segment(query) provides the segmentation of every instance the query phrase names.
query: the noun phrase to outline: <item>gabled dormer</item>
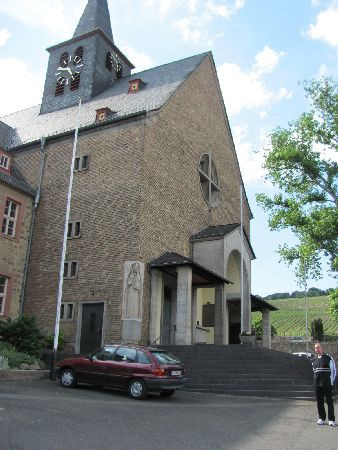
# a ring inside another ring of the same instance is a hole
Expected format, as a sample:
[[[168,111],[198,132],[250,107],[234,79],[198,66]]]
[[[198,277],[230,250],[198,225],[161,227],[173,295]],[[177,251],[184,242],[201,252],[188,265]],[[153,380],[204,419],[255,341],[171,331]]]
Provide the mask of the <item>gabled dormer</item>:
[[[42,114],[79,104],[79,97],[85,102],[91,99],[109,87],[117,79],[129,75],[134,67],[122,52],[116,47],[114,43],[107,0],[89,0],[72,38],[69,40],[46,49],[50,54],[42,102],[40,112]]]
[[[12,160],[12,156],[6,152],[0,146],[0,171],[9,175],[11,174]]]

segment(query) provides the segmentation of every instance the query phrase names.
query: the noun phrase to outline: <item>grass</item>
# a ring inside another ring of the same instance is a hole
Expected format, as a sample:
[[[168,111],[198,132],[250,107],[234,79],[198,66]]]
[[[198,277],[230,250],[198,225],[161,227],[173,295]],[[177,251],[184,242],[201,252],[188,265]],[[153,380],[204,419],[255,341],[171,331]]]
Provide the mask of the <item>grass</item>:
[[[306,336],[305,323],[305,298],[286,298],[288,299],[270,300],[268,301],[270,304],[278,308],[278,311],[271,311],[271,323],[277,330],[279,336]],[[319,297],[312,297],[307,299],[308,309],[308,321],[309,329],[310,331],[311,322],[315,319],[321,318],[324,326],[324,334],[329,335],[338,334],[338,322],[333,321],[328,314],[328,305],[329,303],[328,296],[323,296]],[[256,316],[260,317],[261,313],[253,313],[253,320]]]

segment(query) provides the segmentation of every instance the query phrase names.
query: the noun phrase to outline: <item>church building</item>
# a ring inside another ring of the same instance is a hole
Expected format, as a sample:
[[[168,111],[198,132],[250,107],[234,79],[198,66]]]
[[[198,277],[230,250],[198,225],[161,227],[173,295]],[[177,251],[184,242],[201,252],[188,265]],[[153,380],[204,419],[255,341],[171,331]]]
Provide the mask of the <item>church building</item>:
[[[251,332],[251,310],[262,310],[265,345],[269,346],[269,304],[251,295],[251,261],[256,257],[250,242],[250,222],[252,215],[244,189],[241,202],[242,177],[212,54],[207,52],[137,73],[131,61],[118,49],[113,37],[107,0],[89,0],[72,38],[47,49],[49,55],[42,104],[0,118],[0,210],[2,225],[0,240],[0,318],[34,315],[42,328],[51,333],[54,329],[68,190],[74,141],[74,130],[79,127],[74,167],[70,215],[67,227],[67,251],[64,265],[60,326],[65,336],[67,350],[84,353],[92,351],[103,343],[126,342],[169,345],[220,344],[238,343],[240,331]]]

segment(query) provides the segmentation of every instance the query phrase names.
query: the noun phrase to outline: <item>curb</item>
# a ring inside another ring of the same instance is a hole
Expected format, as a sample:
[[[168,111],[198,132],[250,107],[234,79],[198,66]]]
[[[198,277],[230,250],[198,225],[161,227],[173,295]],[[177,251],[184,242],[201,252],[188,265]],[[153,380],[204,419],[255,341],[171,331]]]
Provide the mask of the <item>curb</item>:
[[[0,374],[0,380],[13,381],[21,380],[25,381],[45,379],[49,378],[50,371],[48,370],[25,370],[13,369],[11,370],[5,371],[1,373]]]

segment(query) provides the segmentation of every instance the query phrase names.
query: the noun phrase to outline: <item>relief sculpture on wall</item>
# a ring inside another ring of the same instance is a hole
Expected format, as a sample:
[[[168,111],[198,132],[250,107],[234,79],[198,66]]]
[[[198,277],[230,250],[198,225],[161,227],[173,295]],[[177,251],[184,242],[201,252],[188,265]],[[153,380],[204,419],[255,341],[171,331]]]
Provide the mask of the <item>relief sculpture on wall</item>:
[[[143,287],[144,275],[144,264],[140,262],[134,261],[126,261],[124,267],[124,279],[123,300],[123,304],[122,319],[137,319],[141,320],[142,316]]]

